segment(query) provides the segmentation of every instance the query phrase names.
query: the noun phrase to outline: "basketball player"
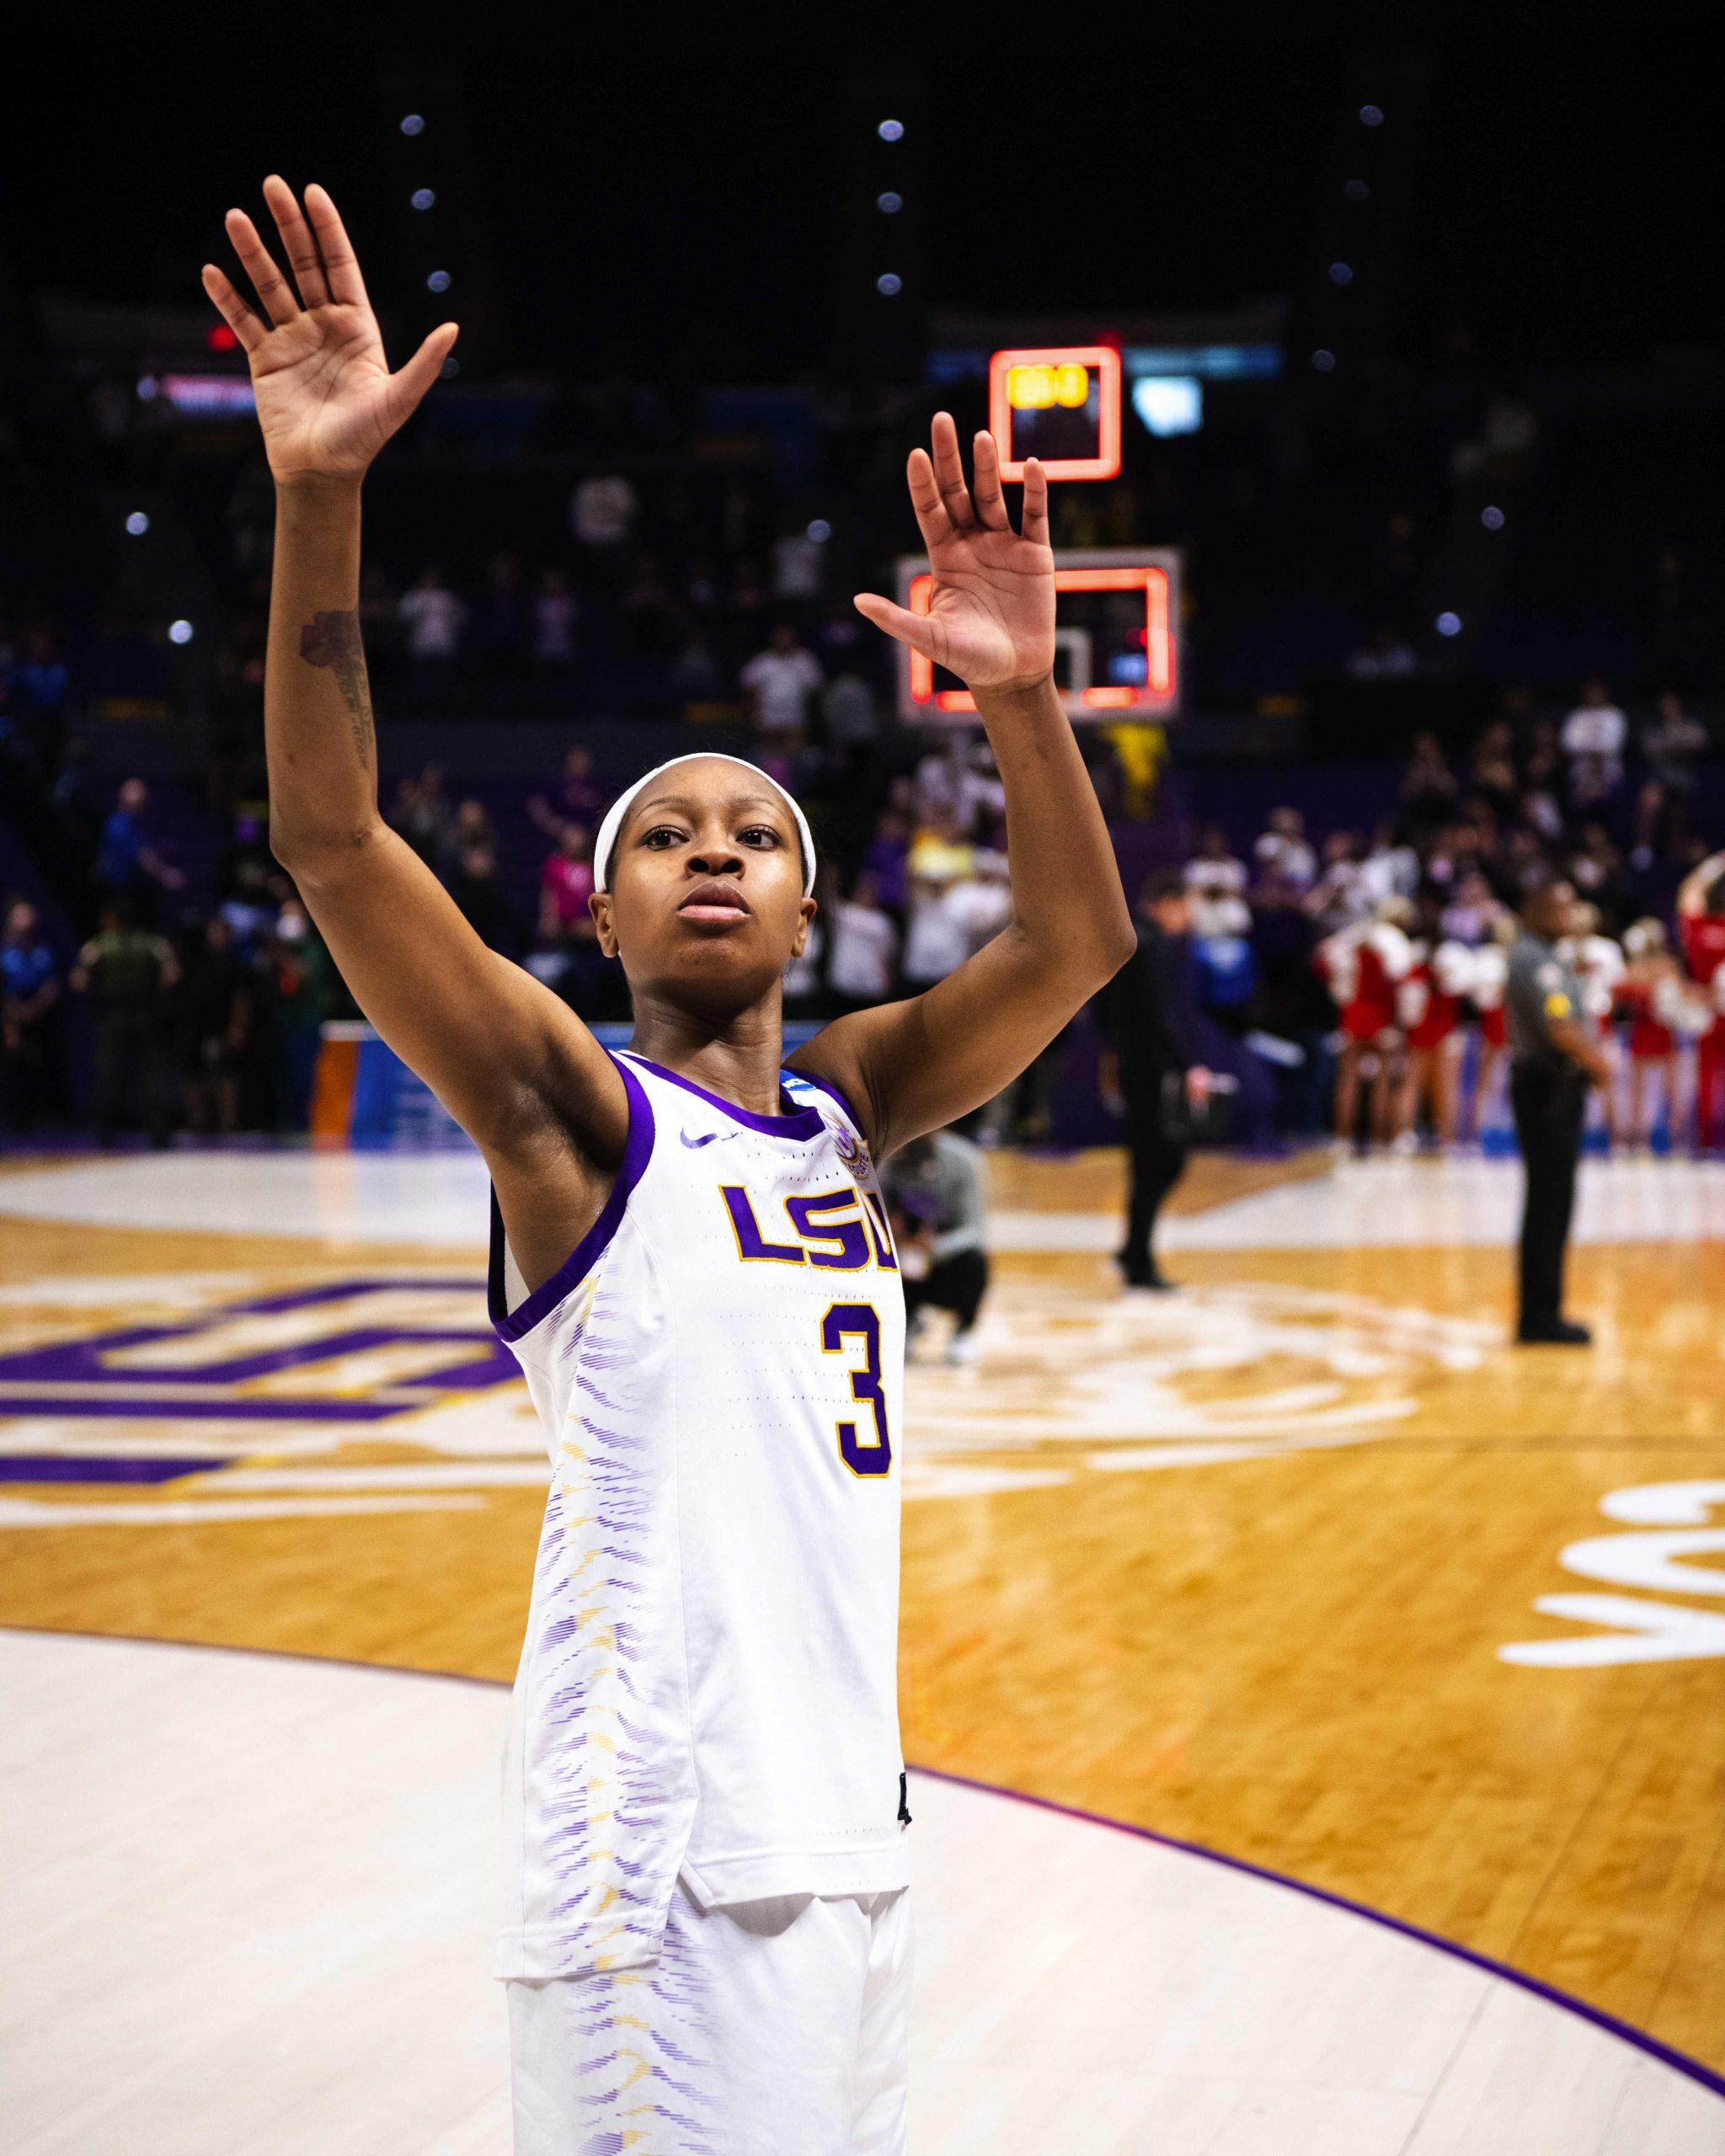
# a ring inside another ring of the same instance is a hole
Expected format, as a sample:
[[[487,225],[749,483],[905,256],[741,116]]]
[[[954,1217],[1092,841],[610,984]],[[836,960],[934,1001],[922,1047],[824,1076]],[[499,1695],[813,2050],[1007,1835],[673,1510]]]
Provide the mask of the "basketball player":
[[[603,949],[621,958],[634,1003],[633,1049],[613,1057],[544,986],[487,948],[377,808],[372,716],[358,627],[361,478],[430,387],[457,336],[446,324],[392,376],[351,248],[328,195],[270,179],[264,190],[293,280],[238,210],[226,222],[261,313],[212,265],[203,283],[248,354],[278,506],[265,700],[272,839],[367,1017],[475,1138],[494,1181],[491,1315],[523,1364],[553,1470],[515,1698],[508,1773],[507,1914],[495,1969],[509,1983],[517,2152],[632,2151],[634,2156],[870,2156],[905,2148],[910,1876],[895,1685],[903,1299],[874,1164],[999,1093],[1127,958],[1135,942],[1105,825],[1052,682],[1055,595],[1044,474],[1027,467],[1021,533],[1009,525],[993,440],[978,435],[969,486],[950,417],[909,460],[910,493],[936,580],[927,617],[863,595],[864,616],[957,674],[972,689],[1006,788],[1013,916],[992,942],[922,995],[839,1018],[782,1068],[781,977],[809,936],[815,859],[801,810],[753,765],[702,754],[651,771],[611,808],[596,839],[590,910]]]

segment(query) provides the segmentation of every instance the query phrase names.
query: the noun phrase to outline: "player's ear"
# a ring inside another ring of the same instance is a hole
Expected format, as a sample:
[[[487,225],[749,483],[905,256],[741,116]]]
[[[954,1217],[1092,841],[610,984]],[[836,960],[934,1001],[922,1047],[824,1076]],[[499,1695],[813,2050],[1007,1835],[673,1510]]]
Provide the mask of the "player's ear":
[[[792,958],[800,958],[804,953],[810,926],[819,910],[817,903],[813,898],[805,897],[799,903],[799,918],[793,940]]]
[[[618,957],[618,944],[613,918],[613,899],[611,892],[595,892],[589,895],[587,902],[590,913],[597,931],[597,938],[603,954],[609,959]]]

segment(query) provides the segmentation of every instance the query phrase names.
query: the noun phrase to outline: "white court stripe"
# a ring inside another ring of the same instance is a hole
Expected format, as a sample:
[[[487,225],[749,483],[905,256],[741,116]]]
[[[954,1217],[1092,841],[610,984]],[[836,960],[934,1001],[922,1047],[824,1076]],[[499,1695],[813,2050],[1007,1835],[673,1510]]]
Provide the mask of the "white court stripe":
[[[200,1502],[153,1501],[145,1497],[127,1502],[51,1502],[0,1498],[0,1529],[51,1529],[76,1526],[120,1526],[145,1529],[168,1526],[245,1523],[278,1518],[475,1508],[485,1503],[482,1497],[426,1494],[418,1496],[282,1498],[229,1502],[214,1497]]]

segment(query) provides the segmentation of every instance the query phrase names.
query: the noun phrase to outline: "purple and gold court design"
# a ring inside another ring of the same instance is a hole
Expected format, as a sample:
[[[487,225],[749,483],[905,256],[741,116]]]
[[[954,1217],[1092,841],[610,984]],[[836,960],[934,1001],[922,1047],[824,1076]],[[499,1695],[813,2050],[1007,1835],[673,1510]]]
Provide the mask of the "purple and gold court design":
[[[1505,1345],[1516,1170],[1501,1161],[1204,1162],[1167,1238],[1177,1297],[1123,1296],[1112,1277],[1119,1164],[1102,1154],[994,1166],[996,1281],[975,1366],[948,1369],[930,1339],[908,1382],[901,1698],[918,1846],[921,1940],[912,2146],[925,2156],[1081,2147],[1098,2156],[1725,2155],[1725,1166],[1628,1160],[1586,1167],[1572,1299],[1598,1330],[1586,1355]],[[0,2150],[264,2156],[290,2150],[463,2156],[507,2147],[502,2000],[487,1977],[505,1693],[519,1646],[547,1476],[537,1422],[484,1311],[485,1181],[468,1154],[328,1151],[18,1161],[0,1172],[0,1764],[9,1861],[0,1876]]]

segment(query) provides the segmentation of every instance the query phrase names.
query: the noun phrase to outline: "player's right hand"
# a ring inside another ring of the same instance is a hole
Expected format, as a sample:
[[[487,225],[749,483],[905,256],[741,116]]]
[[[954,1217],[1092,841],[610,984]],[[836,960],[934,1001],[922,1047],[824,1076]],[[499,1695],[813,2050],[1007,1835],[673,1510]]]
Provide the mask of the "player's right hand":
[[[405,366],[392,375],[351,244],[328,193],[315,184],[305,189],[304,211],[283,179],[273,174],[264,182],[264,196],[293,275],[290,285],[248,216],[238,208],[227,212],[225,228],[262,307],[262,317],[248,305],[227,275],[214,264],[203,266],[203,286],[247,353],[269,463],[278,486],[332,478],[358,480],[388,439],[405,423],[435,380],[457,336],[457,325],[446,323],[430,333]]]

